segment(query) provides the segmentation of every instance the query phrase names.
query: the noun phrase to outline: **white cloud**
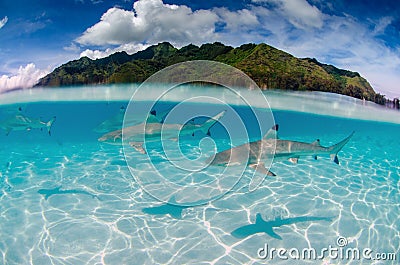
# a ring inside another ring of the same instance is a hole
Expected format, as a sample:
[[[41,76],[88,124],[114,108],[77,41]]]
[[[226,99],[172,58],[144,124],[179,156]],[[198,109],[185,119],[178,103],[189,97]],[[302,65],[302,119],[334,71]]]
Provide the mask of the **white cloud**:
[[[0,20],[0,29],[8,22],[8,18],[6,15],[4,18]]]
[[[219,16],[219,21],[221,21],[226,24],[225,29],[226,30],[232,31],[243,30],[248,30],[257,26],[258,26],[259,22],[257,16],[252,11],[248,9],[244,9],[235,11],[231,11],[226,8],[216,8],[212,10]]]
[[[372,21],[373,24],[375,24],[374,26],[373,34],[376,35],[383,34],[387,27],[394,21],[393,17],[387,16],[381,18],[377,21],[376,22]]]
[[[289,20],[293,25],[299,28],[318,28],[322,27],[323,23],[323,15],[321,11],[316,7],[311,5],[305,0],[253,0],[254,3],[268,3],[276,5],[278,10],[284,18]]]
[[[0,76],[0,92],[4,92],[8,90],[19,88],[29,88],[36,84],[40,78],[44,77],[49,71],[45,70],[37,69],[33,63],[29,63],[25,67],[21,66],[19,68],[14,75],[9,76],[5,75]]]
[[[67,51],[76,53],[80,51],[80,47],[75,43],[72,43],[68,46],[63,47],[64,50]]]
[[[105,50],[95,50],[87,49],[84,51],[80,53],[80,57],[84,57],[85,56],[90,58],[91,59],[97,59],[106,57],[116,52],[126,51],[128,54],[132,54],[145,49],[150,46],[149,45],[139,44],[129,43],[131,44],[124,44],[116,48],[108,48]]]
[[[140,0],[134,3],[134,11],[129,11],[113,7],[103,14],[99,22],[85,31],[76,41],[81,44],[86,45],[96,45],[100,46],[107,45],[119,45],[134,42],[140,43],[144,42],[149,43],[157,43],[163,41],[168,41],[179,46],[190,43],[198,43],[208,42],[215,38],[215,24],[219,17],[213,12],[209,10],[202,10],[192,11],[189,7],[182,5],[181,6],[164,4],[161,0]]]

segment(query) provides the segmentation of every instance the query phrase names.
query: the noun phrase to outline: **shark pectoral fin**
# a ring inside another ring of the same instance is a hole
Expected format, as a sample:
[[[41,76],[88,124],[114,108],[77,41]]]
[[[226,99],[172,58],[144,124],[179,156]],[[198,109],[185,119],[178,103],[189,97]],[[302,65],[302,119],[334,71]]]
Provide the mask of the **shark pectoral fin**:
[[[272,227],[269,227],[265,232],[270,236],[277,239],[282,240],[282,237],[275,232]]]
[[[261,232],[256,225],[252,224],[250,224],[238,228],[231,232],[231,235],[235,237],[235,238],[242,239],[255,234]]]
[[[146,152],[144,148],[143,149],[143,144],[141,143],[133,142],[129,142],[129,145],[134,148],[134,149],[142,154],[146,154]]]
[[[337,164],[339,164],[339,160],[336,154],[331,154],[330,156],[331,160]]]
[[[181,209],[177,211],[170,211],[168,214],[173,218],[178,219],[182,219],[182,209]]]
[[[49,122],[44,123],[47,129],[49,135],[51,136],[51,129],[53,124],[56,119],[56,116],[53,117],[53,118],[48,121]]]
[[[276,176],[274,173],[265,168],[265,167],[264,163],[260,163],[256,164],[250,164],[249,167],[254,168],[257,173],[261,173],[259,174],[254,174],[254,175],[250,182],[249,187],[249,191],[251,192],[255,190],[264,180],[266,175],[271,176]]]
[[[294,164],[297,164],[298,162],[299,157],[292,157],[288,159],[288,160]]]

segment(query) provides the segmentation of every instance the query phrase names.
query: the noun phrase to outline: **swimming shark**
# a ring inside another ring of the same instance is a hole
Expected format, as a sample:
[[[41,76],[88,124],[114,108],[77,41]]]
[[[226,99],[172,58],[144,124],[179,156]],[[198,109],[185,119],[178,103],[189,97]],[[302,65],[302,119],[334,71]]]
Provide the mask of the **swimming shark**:
[[[105,133],[115,131],[121,129],[123,125],[125,112],[125,107],[122,106],[118,114],[102,122],[93,129],[94,132],[103,133]],[[148,116],[146,122],[149,123],[162,123],[164,119],[167,114],[167,112],[162,112],[158,114],[156,110],[152,110]],[[127,117],[125,121],[125,125],[135,125],[139,124],[143,121],[142,120],[132,117]]]
[[[260,174],[255,174],[249,185],[249,191],[255,190],[262,182],[266,175],[271,176],[276,176],[273,172],[269,171],[265,166],[264,161],[268,159],[273,159],[273,161],[288,160],[293,163],[297,163],[300,156],[311,156],[315,159],[321,155],[329,155],[332,161],[339,165],[337,154],[351,138],[354,132],[338,143],[328,147],[321,146],[319,139],[311,143],[287,140],[282,140],[278,138],[278,131],[279,125],[276,124],[264,135],[263,139],[243,144],[218,153],[208,159],[206,162],[211,165],[222,166],[227,166],[240,165],[244,163],[248,166],[256,170]]]
[[[137,125],[131,126],[105,134],[97,140],[101,142],[111,144],[121,144],[122,140],[122,132],[127,143],[140,153],[146,154],[143,144],[144,139],[149,142],[159,141],[163,139],[177,140],[177,136],[194,135],[194,132],[201,131],[210,136],[210,128],[223,117],[226,111],[225,110],[210,118],[200,125],[192,123],[181,124],[149,123],[142,123]]]
[[[72,189],[68,190],[61,190],[61,186],[59,186],[59,187],[51,189],[40,189],[39,188],[38,193],[44,196],[46,200],[51,196],[55,195],[64,194],[82,194],[90,196],[94,198],[98,197],[97,196],[93,194],[83,190]]]
[[[282,240],[282,237],[275,232],[274,229],[280,227],[284,225],[288,225],[302,222],[321,221],[327,221],[331,222],[334,217],[324,217],[304,216],[289,218],[276,217],[273,221],[265,221],[262,217],[260,213],[257,213],[255,223],[243,226],[238,228],[231,232],[231,236],[242,239],[257,233],[265,233],[272,237],[277,239]]]
[[[25,130],[29,131],[32,129],[41,129],[46,128],[50,136],[51,134],[51,128],[56,118],[55,116],[48,121],[47,122],[43,121],[39,118],[32,118],[21,114],[17,114],[17,115],[9,118],[1,122],[0,123],[0,128],[4,129],[6,131],[6,135],[10,135],[9,134],[12,130],[16,131],[20,131]]]

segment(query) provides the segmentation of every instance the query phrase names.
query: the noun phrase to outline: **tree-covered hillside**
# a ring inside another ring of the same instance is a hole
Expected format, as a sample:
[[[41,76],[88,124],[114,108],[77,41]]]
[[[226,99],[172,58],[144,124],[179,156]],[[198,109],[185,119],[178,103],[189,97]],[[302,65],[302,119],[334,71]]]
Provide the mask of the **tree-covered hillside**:
[[[238,68],[247,74],[263,89],[306,90],[333,92],[371,101],[381,104],[385,104],[385,98],[374,91],[368,81],[355,72],[339,69],[334,66],[320,63],[315,59],[306,58],[300,59],[266,44],[245,44],[239,47],[235,48],[218,43],[204,44],[199,47],[192,44],[178,49],[173,47],[170,43],[165,42],[150,47],[135,54],[129,55],[125,52],[119,52],[102,59],[92,60],[86,57],[71,61],[57,68],[51,73],[41,79],[36,86],[64,86],[89,84],[125,83],[142,82],[156,72],[172,64],[190,60],[212,60],[222,62]]]

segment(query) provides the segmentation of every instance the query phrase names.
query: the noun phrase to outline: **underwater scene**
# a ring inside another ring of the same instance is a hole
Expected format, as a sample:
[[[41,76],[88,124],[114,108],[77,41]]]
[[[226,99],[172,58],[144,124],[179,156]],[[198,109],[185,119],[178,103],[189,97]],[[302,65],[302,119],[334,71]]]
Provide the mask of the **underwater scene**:
[[[137,87],[132,85],[104,86],[42,89],[15,91],[0,95],[0,264],[398,264],[400,257],[400,156],[400,113],[360,100],[338,95],[324,93],[263,91],[271,109],[265,109],[257,94],[244,90],[248,104],[244,104],[233,96],[213,87],[184,86],[180,91],[181,97],[166,97],[151,105],[145,96],[135,100],[133,109],[131,97]],[[190,97],[199,99],[182,105],[182,114],[192,111],[205,113],[194,119],[167,117],[182,100]],[[136,118],[127,114],[148,108],[145,116]],[[207,100],[199,95],[223,99],[224,104]],[[167,132],[163,137],[157,130],[163,126]],[[210,166],[204,172],[202,166],[206,160]],[[242,138],[241,129],[245,130],[247,138]],[[159,137],[168,139],[161,144]],[[142,132],[142,138],[135,137]]]

